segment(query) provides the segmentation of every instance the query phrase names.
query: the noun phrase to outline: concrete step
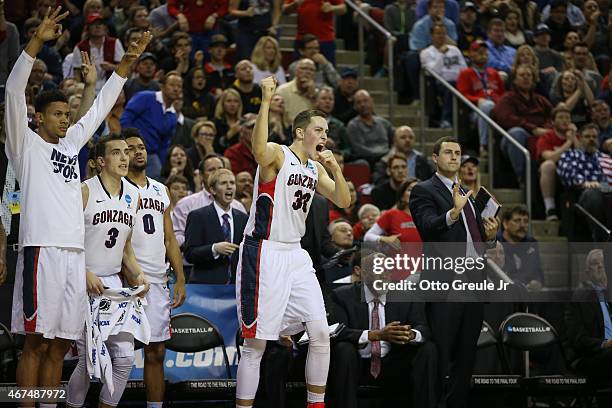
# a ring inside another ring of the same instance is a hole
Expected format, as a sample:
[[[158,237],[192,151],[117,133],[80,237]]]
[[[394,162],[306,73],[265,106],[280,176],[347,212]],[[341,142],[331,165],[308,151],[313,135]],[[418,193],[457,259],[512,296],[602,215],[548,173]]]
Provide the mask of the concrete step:
[[[558,236],[559,232],[559,226],[561,222],[557,221],[532,220],[532,235],[541,236]]]
[[[360,86],[370,92],[379,91],[388,91],[388,78],[383,78],[365,77],[360,80]],[[404,105],[399,107],[403,113],[404,111],[408,112],[408,109],[404,109]]]
[[[354,67],[358,66],[359,62],[359,51],[354,51],[336,50],[336,65],[350,65]],[[288,52],[292,53],[294,51],[293,44],[283,47],[281,45],[281,52]],[[366,70],[364,67],[366,73],[370,72],[368,67]]]
[[[349,67],[357,70],[358,68],[358,64],[357,62],[353,63],[349,63],[337,62],[336,67],[336,69],[339,73],[344,67]],[[369,73],[370,71],[370,66],[368,65],[364,65],[363,68],[365,73]]]
[[[547,243],[567,243],[567,237],[555,235],[534,235],[535,239],[539,241],[540,252],[542,252],[542,248],[547,246],[546,245],[542,245],[542,243],[546,244]]]
[[[295,14],[286,15],[288,14],[282,14],[281,16],[280,23],[283,27],[283,28],[289,25],[294,26],[298,25],[297,24],[297,13],[293,13]]]
[[[517,189],[493,189],[492,193],[502,205],[508,202],[524,202],[525,198],[524,197],[524,191]]]
[[[282,35],[279,42],[281,48],[288,48],[293,49],[294,46],[295,36]],[[337,50],[344,50],[344,40],[342,39],[336,39],[336,46]],[[285,34],[284,30],[281,34]]]
[[[283,36],[286,36],[295,38],[295,36],[297,32],[297,25],[293,24],[282,25],[282,32]]]
[[[389,104],[389,94],[388,90],[371,90],[366,88],[374,100],[375,105],[380,104]],[[395,104],[395,108],[398,113],[407,116],[417,116],[415,115],[409,115],[411,114],[406,115],[407,112],[398,108],[397,101],[397,93],[394,92],[392,95],[393,100]],[[388,110],[388,108],[384,110]]]

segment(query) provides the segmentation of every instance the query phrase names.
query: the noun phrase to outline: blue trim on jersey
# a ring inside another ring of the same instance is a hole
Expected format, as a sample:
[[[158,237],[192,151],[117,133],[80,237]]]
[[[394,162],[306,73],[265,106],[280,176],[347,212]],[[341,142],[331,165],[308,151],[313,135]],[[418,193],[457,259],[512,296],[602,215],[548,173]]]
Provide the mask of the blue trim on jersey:
[[[260,195],[257,199],[255,209],[255,221],[252,236],[257,239],[268,239],[271,231],[272,214],[274,205],[273,199],[266,195]]]
[[[242,323],[247,326],[251,326],[256,321],[257,317],[258,284],[259,272],[259,255],[262,245],[262,241],[246,236],[243,245],[242,253],[241,276],[240,287],[241,313]]]
[[[35,288],[36,283],[37,263],[40,247],[30,246],[23,248],[23,285],[22,289],[23,301],[23,312],[27,321],[33,318],[37,310],[36,287]]]

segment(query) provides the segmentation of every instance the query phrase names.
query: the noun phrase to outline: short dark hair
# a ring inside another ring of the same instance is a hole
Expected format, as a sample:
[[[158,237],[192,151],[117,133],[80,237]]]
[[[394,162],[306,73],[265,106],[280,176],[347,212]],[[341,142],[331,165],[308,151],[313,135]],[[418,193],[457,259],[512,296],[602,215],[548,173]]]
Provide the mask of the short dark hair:
[[[314,41],[318,41],[318,37],[312,34],[306,34],[302,37],[302,41],[300,47],[301,50],[304,50],[307,43]]]
[[[596,124],[592,123],[588,123],[586,124],[580,128],[580,134],[582,134],[586,131],[590,129],[593,129],[597,131],[597,135],[598,134],[600,133],[600,129]]]
[[[430,33],[434,34],[433,33],[436,28],[442,28],[445,30],[447,30],[445,24],[441,22],[434,22],[431,27],[430,32]]]
[[[500,26],[498,25],[505,26],[505,21],[500,18],[496,17],[490,20],[487,26],[487,32],[491,30],[494,26]]]
[[[57,89],[42,91],[36,98],[34,103],[35,107],[35,111],[42,113],[49,104],[56,102],[60,102],[68,104],[68,100],[65,94],[61,91]]]
[[[401,200],[405,192],[409,187],[412,184],[420,181],[418,178],[414,177],[408,177],[407,179],[400,184],[400,186],[397,191],[396,196],[396,202],[398,206],[398,209],[402,210],[406,208],[400,208],[399,209]]]
[[[94,154],[93,158],[96,159],[99,157],[104,157],[106,152],[106,146],[109,142],[118,140],[125,141],[125,139],[122,134],[116,133],[112,133],[108,135],[103,137],[98,140],[94,147]]]
[[[208,153],[202,159],[198,165],[198,169],[203,173],[204,173],[204,163],[208,160],[212,158],[216,158],[220,160],[222,164],[223,168],[225,168],[225,163],[221,155],[220,155],[216,153]]]
[[[567,8],[568,6],[568,1],[566,0],[552,0],[552,1],[550,4],[550,10],[552,10],[555,8],[563,6],[563,7]]]
[[[521,204],[510,207],[505,212],[504,210],[502,217],[502,221],[509,221],[515,214],[522,215],[520,216],[525,215],[529,217],[529,212],[526,206],[522,204]]]
[[[439,155],[442,143],[456,143],[460,145],[461,148],[461,145],[458,140],[458,139],[452,136],[446,136],[438,139],[435,143],[433,149],[433,153],[437,155]]]
[[[122,128],[121,132],[121,136],[126,140],[129,138],[139,138],[146,147],[146,143],[144,138],[141,134],[139,130],[139,129],[132,127],[125,127],[127,128]]]
[[[171,39],[171,48],[174,48],[177,44],[179,40],[184,39],[188,40],[189,44],[192,44],[192,40],[190,35],[182,31],[178,31],[174,33],[173,32]]]
[[[321,117],[326,118],[327,115],[323,112],[319,110],[313,109],[309,109],[311,110],[306,110],[299,113],[295,118],[292,125],[292,134],[295,138],[297,128],[305,130],[308,125],[313,117]]]
[[[179,71],[173,70],[171,70],[163,75],[163,77],[159,80],[160,84],[165,84],[168,79],[172,76],[176,76],[182,79],[184,79],[183,78]]]
[[[404,162],[405,164],[407,161],[407,156],[400,152],[397,152],[389,158],[387,162],[388,167],[390,168],[393,161],[395,160],[399,160]]]
[[[560,103],[552,110],[551,117],[554,120],[559,113],[567,113],[571,115],[571,112],[569,108],[563,103]]]
[[[184,184],[189,190],[189,182],[187,178],[182,175],[179,174],[175,175],[169,176],[165,183],[165,187],[166,185],[169,189],[173,183],[180,183]]]

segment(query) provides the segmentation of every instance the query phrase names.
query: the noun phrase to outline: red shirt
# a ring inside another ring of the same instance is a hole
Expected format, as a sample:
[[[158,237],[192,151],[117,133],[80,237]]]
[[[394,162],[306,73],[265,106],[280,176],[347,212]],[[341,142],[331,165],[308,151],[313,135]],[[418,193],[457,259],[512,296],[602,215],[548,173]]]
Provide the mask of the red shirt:
[[[566,140],[559,137],[554,130],[551,130],[539,137],[537,141],[536,154],[538,160],[544,160],[541,156],[543,152],[548,150],[552,152],[555,148],[564,144]]]
[[[422,253],[422,241],[413,220],[411,216],[402,210],[394,208],[385,211],[377,221],[376,224],[385,231],[386,235],[392,235],[399,234],[399,240],[403,243],[418,243],[410,245],[403,245],[400,254],[406,254],[413,257],[420,257]],[[403,269],[392,272],[391,280],[399,280],[404,279],[411,273]]]
[[[320,10],[324,0],[304,0],[297,10],[298,16],[296,39],[300,41],[305,34],[312,34],[316,36],[320,42],[335,41],[334,20],[334,13],[330,12],[324,13]],[[344,4],[344,0],[328,0],[331,5],[337,5]],[[286,5],[294,2],[294,0],[283,0]]]
[[[181,13],[185,16],[189,24],[189,33],[203,32],[206,19],[211,15],[215,13],[217,14],[217,20],[227,13],[228,4],[228,0],[168,0],[167,3],[168,13],[174,17]],[[201,2],[201,6],[197,4]]]
[[[478,100],[482,98],[488,98],[497,103],[505,91],[504,83],[496,70],[492,68],[487,67],[481,76],[475,69],[470,67],[462,70],[457,78],[456,87],[461,93],[478,107]]]
[[[232,167],[232,170],[235,175],[243,171],[249,172],[254,178],[257,167],[257,164],[251,151],[244,143],[240,142],[231,146],[224,151],[224,156],[229,159]]]

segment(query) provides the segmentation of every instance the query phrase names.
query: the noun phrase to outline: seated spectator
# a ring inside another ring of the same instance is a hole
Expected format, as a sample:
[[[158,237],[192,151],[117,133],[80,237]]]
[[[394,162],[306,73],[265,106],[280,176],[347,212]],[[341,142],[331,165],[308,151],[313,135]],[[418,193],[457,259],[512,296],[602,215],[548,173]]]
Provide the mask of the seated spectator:
[[[141,38],[145,31],[145,30],[138,28],[129,28],[125,33],[123,37],[122,43],[125,49],[127,49],[131,43],[140,41]],[[156,51],[163,46],[158,46],[156,50],[155,44],[153,39],[147,48],[152,51]]]
[[[193,119],[205,118],[210,120],[213,119],[215,106],[215,99],[212,94],[208,92],[206,73],[203,67],[195,67],[189,71],[185,77],[183,93],[183,98],[184,102],[183,113],[186,117]]]
[[[510,74],[512,65],[515,57],[516,51],[515,49],[509,46],[505,45],[505,25],[504,21],[498,18],[494,18],[489,21],[487,33],[488,38],[487,42],[489,57],[487,66],[506,73],[506,74]]]
[[[163,4],[151,10],[148,17],[150,24],[150,26],[154,33],[157,38],[164,39],[170,36],[175,31],[179,29],[179,25],[175,18],[171,17],[168,12],[168,4]]]
[[[404,154],[407,158],[407,177],[412,178],[417,178],[421,180],[425,180],[432,176],[434,171],[428,162],[426,157],[419,151],[413,148],[416,141],[416,137],[413,130],[408,126],[399,126],[394,132],[393,143],[389,152],[376,163],[372,178],[372,182],[377,185],[382,183],[388,180],[387,166],[389,159],[397,153]]]
[[[389,121],[375,114],[374,109],[374,104],[372,98],[367,91],[362,89],[356,92],[354,98],[355,108],[359,115],[352,119],[347,126],[347,132],[349,136],[349,142],[354,159],[364,159],[368,161],[371,166],[379,159],[389,151],[389,142],[392,138],[393,128]]]
[[[471,67],[466,68],[460,72],[457,81],[457,89],[476,106],[486,114],[490,113],[505,91],[504,83],[496,69],[486,66],[488,59],[488,48],[487,43],[481,40],[477,40],[472,43],[469,54],[472,63]],[[488,154],[489,136],[489,125],[485,120],[476,114],[472,114],[470,118],[478,123],[478,129],[480,149],[480,156],[485,158]],[[423,180],[428,178],[418,177]]]
[[[311,59],[301,59],[296,66],[296,74],[294,79],[278,87],[276,92],[282,96],[285,102],[285,108],[288,114],[288,118],[292,122],[299,112],[313,108],[316,95],[316,89],[314,81],[314,76],[316,71],[315,64]]]
[[[360,206],[358,199],[357,192],[355,186],[352,182],[347,180],[347,184],[349,188],[350,196],[351,198],[349,206],[345,208],[341,208],[333,204],[329,211],[329,222],[332,222],[338,219],[343,219],[347,221],[352,225],[353,225],[359,221],[358,213]]]
[[[254,183],[253,177],[248,171],[243,171],[236,174],[236,195],[239,195],[245,192],[251,194],[253,193],[253,181]]]
[[[514,75],[518,66],[524,64],[531,65],[534,69],[536,74],[535,81],[535,92],[547,98],[548,100],[552,85],[557,77],[557,74],[549,74],[541,70],[540,71],[539,61],[534,49],[528,45],[522,45],[517,50],[512,67],[511,75],[507,82],[509,84],[513,80],[512,75]]]
[[[403,182],[408,178],[407,169],[407,159],[405,155],[399,152],[388,159],[387,174],[389,177],[388,181],[381,183],[372,190],[372,203],[377,206],[380,210],[387,210],[397,203],[397,194]]]
[[[419,19],[414,25],[411,31],[409,44],[410,50],[418,52],[432,44],[432,31],[434,23],[438,22],[443,24],[446,28],[447,34],[454,43],[456,43],[458,39],[455,23],[451,20],[445,17],[445,0],[428,0],[428,14]]]
[[[573,50],[573,46],[577,43],[583,42],[582,37],[580,33],[576,31],[570,31],[566,34],[563,45],[564,48],[561,54],[564,59],[565,65],[565,69],[574,69]],[[589,51],[586,61],[586,68],[592,70],[596,69],[595,59]]]
[[[567,16],[568,2],[568,0],[553,0],[550,4],[550,16],[543,15],[542,20],[551,30],[551,47],[558,51],[562,51],[565,37],[567,33],[576,27],[582,24],[582,22],[577,24],[571,24]]]
[[[235,195],[235,176],[228,169],[220,169],[211,175],[208,183],[214,202],[207,206],[195,210],[188,214],[185,235],[185,259],[194,265],[189,279],[189,283],[224,284],[235,283],[239,255],[238,249],[243,237],[248,217],[242,212],[230,207]]]
[[[330,243],[336,249],[336,253],[329,258],[322,258],[322,267],[324,271],[325,281],[329,283],[336,281],[338,279],[351,275],[353,268],[353,260],[355,256],[354,238],[351,224],[347,221],[343,219],[338,219],[329,223],[328,230],[330,237]]]
[[[315,108],[326,114],[326,117],[328,125],[328,138],[334,141],[335,146],[344,156],[351,157],[351,152],[345,125],[332,114],[335,104],[334,90],[328,86],[324,86],[318,90],[315,104]]]
[[[451,0],[445,0],[444,5],[445,11],[444,16],[449,19],[456,23],[459,21],[460,14],[459,13],[459,6],[458,2]],[[416,18],[420,19],[425,16],[428,12],[428,0],[417,0],[416,5]]]
[[[268,120],[269,124],[269,132],[268,141],[286,145],[290,145],[293,139],[292,134],[292,125],[288,118],[283,97],[279,94],[275,94],[272,98],[270,104],[269,116]]]
[[[436,348],[429,340],[430,332],[425,318],[424,303],[414,302],[390,302],[386,292],[375,290],[374,281],[382,278],[388,282],[388,275],[383,276],[373,273],[373,259],[384,255],[376,253],[365,257],[362,262],[362,283],[342,286],[334,290],[333,295],[334,305],[332,321],[346,324],[346,328],[340,332],[333,342],[328,380],[330,401],[334,407],[345,408],[358,406],[358,395],[357,390],[359,384],[371,384],[383,386],[384,406],[410,406],[428,408],[434,407],[437,401],[436,384],[437,361]],[[363,305],[362,294],[364,292],[367,305]]]
[[[533,34],[534,50],[538,59],[540,69],[543,73],[556,75],[556,74],[564,69],[564,58],[559,52],[551,48],[550,49],[551,35],[551,29],[545,24],[539,24],[536,28]]]
[[[434,23],[432,27],[432,45],[422,50],[420,53],[421,66],[427,68],[436,73],[452,85],[455,85],[459,72],[467,66],[463,55],[459,49],[453,45],[448,45],[446,27],[440,23]],[[452,127],[452,93],[445,87],[440,82],[436,81],[437,94],[441,96],[439,101],[441,112],[440,128],[445,129]]]
[[[580,136],[574,145],[561,154],[557,166],[557,172],[564,186],[580,189],[580,196],[577,202],[603,224],[606,225],[606,204],[602,189],[608,190],[608,181],[605,176],[600,165],[600,156],[609,156],[598,151],[598,138],[599,128],[593,124],[588,124],[581,129]],[[594,241],[606,241],[608,237],[589,223]]]
[[[282,54],[278,42],[274,37],[268,36],[262,36],[257,42],[254,48],[250,59],[253,65],[254,81],[256,84],[260,84],[261,80],[269,76],[273,76],[277,79],[277,84],[281,85],[287,82],[286,75],[282,65]]]
[[[597,0],[588,0],[583,3],[582,9],[586,22],[582,27],[582,34],[585,42],[589,47],[590,52],[594,57],[601,73],[603,67],[608,67],[610,60],[609,54],[611,49],[612,41],[610,38],[610,26],[612,19],[608,8],[608,15],[601,11]]]
[[[122,127],[134,127],[140,131],[145,140],[148,154],[147,175],[153,178],[159,177],[162,165],[166,158],[168,148],[175,133],[177,120],[176,110],[173,105],[174,101],[182,97],[183,79],[177,71],[171,71],[166,74],[161,82],[162,86],[160,91],[143,91],[133,96],[125,108],[120,121]]]
[[[149,30],[150,25],[149,18],[148,20],[149,15],[147,7],[140,5],[129,7],[128,12],[128,16],[127,29],[134,28],[139,29],[145,31]],[[120,38],[126,30],[117,32]]]
[[[257,162],[256,162],[252,152],[252,134],[255,123],[256,114],[245,114],[240,122],[240,137],[238,143],[235,144],[226,149],[224,155],[230,161],[232,170],[235,175],[243,171],[246,171],[254,177],[257,167]]]
[[[81,104],[82,99],[82,95],[77,94],[69,96],[68,99],[68,104],[70,112],[70,124],[74,124],[78,122],[79,118],[77,115],[77,113]]]
[[[235,75],[236,79],[231,87],[237,90],[241,97],[243,110],[243,114],[252,113],[257,113],[261,104],[261,99],[262,95],[260,86],[254,82],[253,69],[250,60],[242,60],[235,65]]]
[[[534,237],[528,235],[529,221],[529,210],[523,205],[519,205],[508,208],[504,212],[502,218],[502,228],[497,235],[497,241],[503,245],[503,249],[505,256],[505,262],[503,268],[504,272],[515,282],[520,282],[526,285],[528,289],[537,290],[543,286],[544,278],[540,258],[538,242]]]
[[[592,107],[592,115],[591,113],[592,121],[599,127],[599,132],[598,145],[601,150],[607,153],[612,153],[611,151],[603,149],[606,142],[612,139],[612,119],[610,109],[610,107],[603,101],[599,99],[593,102]]]
[[[160,61],[159,65],[159,69],[166,73],[170,71],[178,71],[181,75],[185,75],[190,70],[190,57],[192,50],[192,40],[189,34],[182,31],[178,31],[172,34],[170,49],[170,55]]]
[[[57,48],[44,43],[41,50],[36,56],[36,59],[40,59],[46,64],[48,71],[45,80],[51,80],[57,84],[61,82],[63,78],[62,65],[62,57],[58,52]],[[10,44],[6,49],[7,53],[1,56],[0,60],[6,61],[5,63],[9,65],[8,69],[5,74],[0,74],[0,85],[6,82],[6,77],[2,80],[1,75],[8,75],[12,67],[18,56],[19,35],[16,26],[11,23],[5,23],[6,26],[3,30],[0,23],[0,31],[4,31],[5,40],[0,43],[1,44],[5,41],[7,45]],[[23,29],[24,36],[26,40],[24,46],[32,38],[41,22],[38,18],[32,17],[25,21]],[[4,17],[0,15],[0,20]]]
[[[331,237],[331,242],[340,250],[344,249],[348,249],[353,247],[353,243],[354,239],[352,231],[352,227],[350,223],[346,220],[342,219],[337,219],[330,222],[328,229]]]
[[[165,184],[168,188],[170,195],[170,212],[172,212],[178,202],[189,194],[189,184],[188,180],[184,177],[180,175],[174,175],[176,176],[171,176],[166,180]]]
[[[250,58],[252,52],[262,38],[266,37],[271,38],[278,35],[277,31],[281,14],[281,7],[282,3],[279,1],[264,1],[246,2],[238,0],[230,0],[228,3],[228,13],[237,19],[236,46],[236,55],[238,60]],[[277,52],[280,53],[277,44]],[[259,84],[259,79],[255,82]]]
[[[381,213],[379,209],[374,204],[366,203],[359,208],[358,215],[359,221],[353,225],[353,233],[354,239],[359,241],[363,240],[364,236],[376,222],[379,218]]]
[[[458,37],[457,47],[463,52],[466,57],[469,57],[470,47],[476,40],[482,40],[486,38],[486,34],[480,25],[478,19],[478,9],[474,3],[470,1],[466,1],[461,7],[459,18],[459,24],[457,25]]]
[[[461,159],[461,164],[459,172],[459,178],[461,181],[462,185],[466,187],[467,191],[472,191],[473,196],[476,196],[481,186],[480,179],[479,164],[479,160],[475,157],[464,155]]]
[[[217,102],[214,113],[214,122],[217,130],[217,134],[214,145],[216,153],[222,153],[228,147],[238,142],[238,136],[240,128],[240,119],[243,113],[242,101],[240,95],[236,89],[232,88],[228,88],[222,92]]]
[[[550,101],[555,106],[562,102],[570,111],[572,123],[579,127],[589,122],[590,116],[591,106],[594,101],[594,96],[581,71],[575,70],[576,71],[567,70],[562,72],[550,94]]]
[[[230,87],[234,80],[234,71],[233,66],[225,61],[225,57],[227,53],[227,48],[228,42],[226,37],[222,34],[216,34],[212,36],[209,48],[210,60],[203,65],[206,73],[209,92],[218,97],[226,89]]]
[[[193,119],[185,117],[182,112],[183,106],[183,98],[181,97],[173,102],[173,106],[176,112],[177,117],[177,121],[175,133],[171,143],[176,144],[181,144],[185,149],[193,147],[192,129],[195,122]]]
[[[319,52],[319,41],[313,34],[306,34],[303,38],[299,49],[300,59],[306,58],[312,60],[315,64],[316,71],[314,77],[315,86],[320,87],[324,85],[330,86],[334,88],[336,87],[339,79],[339,75],[331,62],[327,60],[323,54]],[[289,65],[288,70],[289,76],[291,79],[295,77],[295,72],[298,61],[294,61]]]
[[[127,102],[129,102],[130,98],[135,94],[142,91],[159,91],[160,89],[159,83],[155,78],[157,59],[155,55],[149,52],[143,52],[140,56],[135,67],[136,76],[133,76],[127,80],[124,86],[125,97]]]
[[[567,5],[565,17],[567,17],[567,19],[572,26],[577,27],[583,26],[586,22],[585,17],[582,12],[580,7],[568,1],[566,4]],[[542,7],[542,12],[541,17],[542,21],[548,20],[551,15],[552,2],[548,2],[550,3]],[[561,19],[561,14],[559,14],[559,19]]]
[[[573,69],[581,71],[592,92],[596,94],[601,87],[601,85],[603,78],[596,69],[596,67],[592,69],[588,67],[590,54],[588,45],[582,42],[580,42],[573,45],[572,49]]]
[[[196,187],[194,184],[194,179],[193,175],[194,173],[192,164],[187,155],[185,148],[181,145],[174,145],[169,147],[167,157],[161,171],[161,177],[164,182],[171,176],[179,175],[184,177],[188,180],[189,186],[189,191],[193,192],[197,192]],[[201,188],[200,184],[199,188]]]
[[[347,67],[340,70],[340,80],[334,94],[334,106],[332,114],[346,125],[348,124],[350,120],[357,116],[357,112],[354,108],[354,103],[353,98],[359,86],[357,69]]]
[[[558,220],[558,215],[556,210],[555,199],[557,162],[562,154],[572,148],[576,142],[576,127],[571,121],[570,111],[564,105],[559,105],[552,112],[553,128],[543,135],[537,141],[537,146],[536,159],[541,162],[539,166],[540,180],[540,187],[543,196],[545,207],[547,220]]]
[[[519,12],[515,9],[509,9],[505,14],[504,23],[505,21],[505,35],[506,41],[511,47],[517,48],[522,45],[526,43],[525,36],[520,25],[520,19]]]
[[[415,8],[409,0],[398,0],[387,4],[384,8],[384,14],[383,25],[387,31],[397,38],[396,52],[400,53],[409,50],[409,34],[414,24],[418,20]],[[384,60],[388,61],[388,54],[387,43],[385,46]],[[427,11],[427,2],[424,0],[424,9],[423,16]],[[453,3],[451,0],[449,3]]]
[[[540,18],[539,7],[536,1],[526,0],[512,0],[508,3],[508,7],[516,9],[519,12],[520,26],[524,30],[534,31],[538,23],[540,23]]]
[[[122,129],[120,121],[124,111],[125,107],[125,95],[122,89],[113,107],[105,119],[104,125],[104,129],[101,134],[104,135],[111,133],[120,133]]]
[[[42,92],[44,91],[56,89],[57,85],[53,81],[47,80],[45,78],[48,72],[46,64],[41,60],[36,59],[33,63],[32,69],[28,81],[26,92],[34,98]]]
[[[209,155],[215,153],[214,148],[214,141],[216,137],[216,127],[214,122],[206,120],[197,120],[194,124],[191,130],[192,146],[187,151],[187,155],[193,167],[198,168],[200,167],[200,162]]]
[[[512,89],[503,95],[492,111],[492,118],[498,122],[510,135],[526,148],[529,136],[540,136],[546,134],[551,126],[551,116],[552,106],[546,98],[534,92],[536,72],[533,66],[522,64],[516,70]],[[500,145],[501,151],[510,161],[520,184],[525,184],[525,158],[522,152],[513,146],[512,143],[503,138]]]
[[[362,257],[368,251],[360,251],[361,255],[357,252],[353,255],[352,260],[352,269],[351,274],[336,280],[332,282],[338,284],[342,284],[359,283],[361,280],[361,270],[362,272],[361,265]]]

